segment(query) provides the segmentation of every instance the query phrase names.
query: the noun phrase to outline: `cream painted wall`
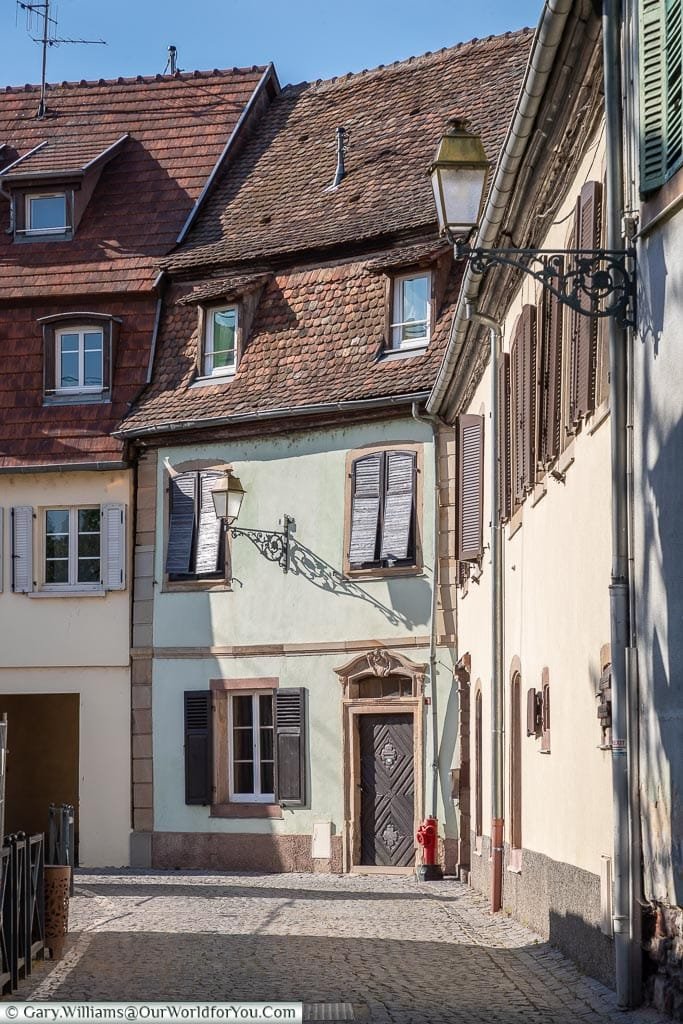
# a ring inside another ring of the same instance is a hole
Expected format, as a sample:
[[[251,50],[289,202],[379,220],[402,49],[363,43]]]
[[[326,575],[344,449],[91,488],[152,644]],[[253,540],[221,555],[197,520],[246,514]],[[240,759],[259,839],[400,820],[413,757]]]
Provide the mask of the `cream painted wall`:
[[[125,866],[129,863],[130,805],[130,690],[128,668],[99,668],[95,671],[71,667],[67,670],[25,669],[20,672],[2,667],[0,671],[0,691],[13,694],[76,693],[80,695],[79,718],[79,745],[80,865],[86,867]],[[8,724],[9,754],[11,758],[11,720]]]
[[[612,856],[611,760],[609,752],[601,751],[595,689],[600,673],[600,647],[609,642],[610,520],[610,452],[609,417],[599,409],[574,439],[564,484],[549,476],[524,503],[519,529],[504,528],[505,629],[505,839],[509,841],[509,777],[510,670],[513,657],[520,658],[522,677],[523,847],[599,875],[601,855]],[[490,716],[491,658],[490,635],[491,569],[487,547],[481,580],[458,601],[459,655],[470,652],[472,685],[471,750],[474,757],[474,686],[479,677],[482,682],[484,726],[483,832],[490,836]],[[565,247],[576,196],[585,180],[602,178],[603,140],[595,139],[542,247]],[[540,754],[541,739],[526,738],[526,693],[530,686],[540,690],[542,668],[548,667],[551,690],[551,755]],[[535,282],[524,278],[504,322],[504,348],[508,351],[518,315],[524,303],[538,303]],[[484,413],[489,426],[490,369],[486,371],[467,412]],[[485,524],[490,523],[490,430],[485,430]]]
[[[128,473],[62,472],[52,473],[4,475],[0,477],[0,506],[4,508],[2,548],[3,554],[3,587],[0,596],[0,647],[3,667],[54,666],[127,666],[129,661],[129,612],[130,590],[109,592],[103,597],[68,597],[64,596],[36,597],[11,592],[11,529],[10,508],[23,505],[54,507],[122,502],[130,514],[132,474]],[[40,550],[40,519],[34,519],[34,579],[38,578]]]

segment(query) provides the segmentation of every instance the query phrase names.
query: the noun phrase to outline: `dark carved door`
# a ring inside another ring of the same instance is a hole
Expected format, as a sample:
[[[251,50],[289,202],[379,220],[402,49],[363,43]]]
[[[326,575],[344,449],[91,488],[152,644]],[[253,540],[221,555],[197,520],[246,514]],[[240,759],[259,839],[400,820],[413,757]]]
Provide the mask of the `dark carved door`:
[[[414,788],[413,717],[409,714],[386,715],[360,715],[361,803],[361,864],[383,866],[408,866],[414,863]]]

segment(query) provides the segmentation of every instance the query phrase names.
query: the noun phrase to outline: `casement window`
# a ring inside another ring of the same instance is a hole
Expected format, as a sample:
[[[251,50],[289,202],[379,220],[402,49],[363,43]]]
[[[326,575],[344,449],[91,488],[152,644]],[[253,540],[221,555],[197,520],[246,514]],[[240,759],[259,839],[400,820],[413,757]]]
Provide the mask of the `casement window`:
[[[457,424],[456,467],[458,492],[456,501],[457,513],[457,547],[456,556],[462,563],[478,561],[483,554],[483,476],[484,454],[484,421],[482,416],[467,414],[458,417]]]
[[[307,758],[306,753],[306,691],[302,688],[279,688],[272,691],[261,689],[217,692],[213,690],[187,691],[184,696],[185,766],[185,801],[189,804],[214,805],[244,805],[277,804],[303,807],[306,803]]]
[[[76,506],[58,505],[36,509],[26,506],[12,508],[12,590],[16,593],[30,593],[34,591],[86,593],[105,590],[120,590],[125,588],[125,505],[113,504]],[[39,554],[35,558],[34,544]]]
[[[640,0],[640,118],[641,122],[640,183],[641,191],[647,192],[662,186],[683,165],[683,93],[682,0]]]
[[[389,337],[390,349],[397,350],[425,347],[429,342],[430,336],[432,301],[431,293],[432,285],[432,277],[431,272],[398,276],[392,280],[391,319]]]
[[[67,196],[65,192],[55,192],[38,194],[27,193],[24,198],[25,204],[25,225],[24,232],[27,236],[46,235],[62,235],[70,231],[71,227],[68,209]]]
[[[571,342],[569,388],[569,430],[575,429],[582,419],[595,409],[597,347],[599,327],[598,318],[574,312],[571,318]],[[580,249],[597,249],[600,243],[602,212],[602,185],[596,181],[585,182],[577,201],[574,235]]]
[[[224,477],[224,473],[217,471],[191,471],[171,476],[169,483],[169,526],[166,562],[166,571],[170,581],[213,579],[224,579],[226,562],[226,538],[221,522],[216,516],[211,491]]]
[[[351,465],[351,504],[348,564],[350,570],[403,568],[416,565],[417,553],[416,451],[378,451],[356,458]]]
[[[111,401],[112,369],[114,363],[120,324],[120,319],[104,314],[87,313],[74,313],[47,317],[40,320],[43,332],[44,384],[45,404],[54,404]]]
[[[207,309],[204,314],[204,329],[202,363],[201,372],[203,376],[217,376],[235,373],[237,361],[238,306],[230,306]]]

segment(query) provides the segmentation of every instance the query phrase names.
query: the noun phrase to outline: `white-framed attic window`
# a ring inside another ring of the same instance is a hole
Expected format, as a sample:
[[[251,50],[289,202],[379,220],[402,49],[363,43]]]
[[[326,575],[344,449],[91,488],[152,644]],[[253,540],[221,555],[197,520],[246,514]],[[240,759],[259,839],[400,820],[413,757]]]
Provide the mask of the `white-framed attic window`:
[[[429,344],[432,308],[431,295],[431,272],[407,274],[395,277],[392,286],[392,304],[390,330],[390,345],[392,350],[402,350],[425,347]]]

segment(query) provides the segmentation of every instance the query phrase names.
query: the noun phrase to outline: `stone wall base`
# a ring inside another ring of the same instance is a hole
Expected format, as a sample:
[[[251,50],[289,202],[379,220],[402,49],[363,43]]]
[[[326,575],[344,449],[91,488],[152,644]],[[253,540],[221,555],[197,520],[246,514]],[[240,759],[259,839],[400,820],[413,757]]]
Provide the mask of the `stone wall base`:
[[[654,902],[648,909],[643,919],[643,944],[646,954],[644,977],[644,999],[677,1021],[683,1021],[683,909]]]
[[[506,843],[503,877],[503,910],[542,936],[573,960],[583,972],[610,987],[614,988],[614,952],[612,939],[601,931],[600,877],[592,873],[526,849],[522,850],[522,867],[520,872],[509,871],[509,848]],[[475,838],[472,833],[471,886],[486,894],[490,893],[490,837],[480,837],[481,854],[475,854]]]
[[[187,833],[153,832],[151,838],[151,867],[164,870],[183,869],[215,871],[302,872],[342,872],[342,836],[332,836],[332,858],[322,860],[311,856],[312,839],[310,835],[270,835],[247,833]]]

